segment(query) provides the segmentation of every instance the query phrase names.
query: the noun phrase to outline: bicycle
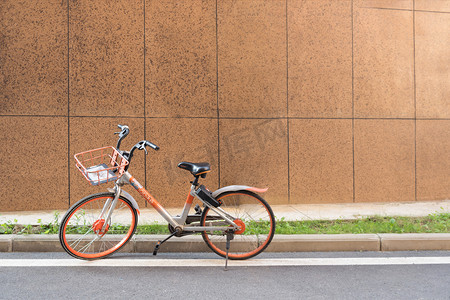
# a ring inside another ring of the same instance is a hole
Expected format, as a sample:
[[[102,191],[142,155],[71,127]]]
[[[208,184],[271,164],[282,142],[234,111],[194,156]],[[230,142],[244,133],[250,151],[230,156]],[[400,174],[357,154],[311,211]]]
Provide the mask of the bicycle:
[[[268,190],[240,185],[226,186],[212,192],[199,183],[200,178],[204,178],[211,170],[209,163],[200,163],[180,162],[177,167],[189,171],[194,177],[186,201],[180,215],[172,216],[128,171],[135,150],[144,150],[147,156],[147,147],[158,150],[158,146],[146,140],[142,140],[133,146],[130,151],[120,151],[120,144],[130,131],[127,125],[118,125],[121,131],[114,134],[120,134],[116,147],[104,147],[75,154],[76,167],[92,186],[114,181],[114,188],[102,193],[92,194],[78,201],[67,211],[60,224],[59,233],[60,243],[66,252],[76,258],[90,260],[108,257],[126,244],[135,233],[138,221],[139,207],[136,200],[122,188],[128,184],[135,188],[138,192],[168,223],[170,234],[166,239],[157,242],[152,255],[156,255],[162,244],[174,236],[181,237],[190,234],[201,233],[203,239],[209,248],[218,255],[226,258],[226,266],[228,259],[242,260],[253,257],[265,250],[272,240],[275,230],[275,219],[271,207],[259,194]],[[194,198],[203,202],[203,209],[198,205],[194,206],[195,214],[189,214]]]

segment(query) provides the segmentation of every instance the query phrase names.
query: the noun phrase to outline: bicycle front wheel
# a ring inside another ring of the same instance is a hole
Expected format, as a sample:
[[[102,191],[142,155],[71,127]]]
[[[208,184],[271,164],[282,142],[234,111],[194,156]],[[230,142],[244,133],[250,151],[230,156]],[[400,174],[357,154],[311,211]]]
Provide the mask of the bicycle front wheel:
[[[135,232],[138,220],[137,211],[126,198],[120,196],[112,213],[110,221],[105,225],[105,219],[115,194],[113,193],[102,193],[91,195],[82,199],[71,207],[62,220],[59,231],[59,236],[60,242],[65,251],[74,257],[89,260],[107,257],[121,248],[128,242]]]
[[[217,196],[217,199],[222,201],[220,208],[233,217],[234,222],[241,228],[234,232],[234,238],[231,242],[231,246],[229,250],[229,259],[241,260],[253,257],[264,251],[271,241],[274,235],[275,229],[275,220],[273,212],[271,208],[263,198],[252,192],[243,190],[241,191],[225,192]],[[222,231],[213,230],[202,232],[202,237],[210,249],[222,257],[226,257],[226,232]],[[223,226],[227,224],[219,215],[206,206],[202,214],[201,221],[201,226]]]

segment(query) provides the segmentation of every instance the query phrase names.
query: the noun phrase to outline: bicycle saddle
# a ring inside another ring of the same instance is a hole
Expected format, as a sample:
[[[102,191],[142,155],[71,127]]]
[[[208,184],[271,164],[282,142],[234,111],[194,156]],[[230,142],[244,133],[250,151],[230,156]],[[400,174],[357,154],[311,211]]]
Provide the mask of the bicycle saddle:
[[[210,164],[205,162],[199,163],[184,162],[180,162],[178,165],[179,168],[187,170],[191,172],[193,174],[191,175],[198,176],[204,174],[210,171]]]

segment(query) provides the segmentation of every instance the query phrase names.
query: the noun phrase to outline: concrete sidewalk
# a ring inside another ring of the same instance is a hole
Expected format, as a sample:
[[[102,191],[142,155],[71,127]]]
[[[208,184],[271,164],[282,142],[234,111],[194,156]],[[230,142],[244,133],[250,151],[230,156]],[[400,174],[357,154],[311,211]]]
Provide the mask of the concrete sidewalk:
[[[275,252],[321,251],[394,251],[417,250],[450,250],[450,232],[441,234],[347,234],[325,235],[276,235],[266,251]],[[272,206],[277,219],[294,220],[315,220],[352,219],[370,216],[425,216],[436,213],[450,212],[450,200],[430,202],[386,203],[313,204],[283,205]],[[56,252],[63,251],[57,235],[0,235],[0,252]],[[25,225],[32,225],[39,224],[38,219],[43,225],[55,221],[55,211],[35,211],[33,212],[10,212],[0,213],[0,224],[9,221]],[[163,245],[160,252],[205,252],[209,251],[200,236],[187,236],[182,238],[173,238]],[[166,236],[150,235],[137,235],[127,244],[122,251],[127,252],[152,252],[156,242]],[[165,224],[166,222],[153,209],[143,208],[139,220],[140,224],[157,222]],[[182,209],[169,209],[169,213],[176,214]],[[61,210],[59,218],[61,219],[65,212]]]
[[[450,200],[442,200],[444,201],[416,202],[386,203],[354,203],[332,204],[306,204],[284,205],[273,205],[272,208],[277,219],[294,220],[322,220],[353,219],[371,216],[426,216],[430,214],[439,213],[450,212]],[[55,221],[55,211],[23,211],[19,212],[0,212],[0,224],[10,221],[18,224],[27,225],[35,225],[39,224],[38,220],[42,220],[40,224],[47,224]],[[141,208],[139,220],[140,224],[143,224],[156,222],[166,224],[166,221],[152,208]],[[168,209],[169,213],[176,215],[180,213],[183,208],[172,208]],[[60,222],[66,211],[58,211]]]

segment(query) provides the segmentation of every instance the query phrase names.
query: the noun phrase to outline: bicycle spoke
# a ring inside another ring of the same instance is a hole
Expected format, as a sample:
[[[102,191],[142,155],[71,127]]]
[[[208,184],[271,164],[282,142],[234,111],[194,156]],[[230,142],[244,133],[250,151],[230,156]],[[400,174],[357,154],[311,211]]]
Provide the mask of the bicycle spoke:
[[[77,244],[73,246],[73,243],[69,246],[73,247],[71,246],[75,247],[79,245],[78,244],[82,241],[83,237],[84,237],[93,230],[91,229],[87,232],[77,240],[74,241],[74,243],[78,241],[78,242]]]
[[[91,246],[89,245],[93,245],[91,244],[98,239],[98,236],[96,236],[93,240],[86,245],[82,247],[79,251],[80,252],[85,253],[84,249],[85,250],[86,250]]]

